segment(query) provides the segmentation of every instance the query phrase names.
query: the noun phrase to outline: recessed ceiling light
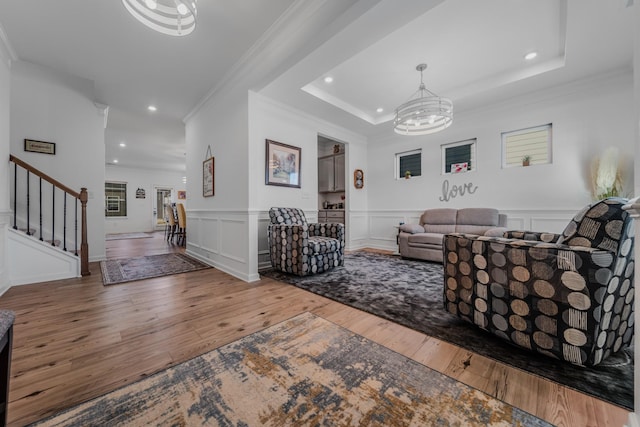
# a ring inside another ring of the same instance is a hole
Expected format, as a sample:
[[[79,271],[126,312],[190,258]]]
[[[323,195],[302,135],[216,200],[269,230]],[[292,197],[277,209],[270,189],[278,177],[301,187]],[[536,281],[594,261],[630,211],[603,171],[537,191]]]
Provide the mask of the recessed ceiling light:
[[[327,83],[332,83],[333,81],[333,77],[329,76],[328,76],[324,78],[324,82]]]
[[[118,145],[121,147],[126,147],[126,144],[123,142],[122,142]]]
[[[384,111],[384,109],[380,107],[375,110],[377,111],[375,112],[380,113]]]
[[[155,106],[151,105],[149,105],[148,108],[149,111],[153,112],[157,111],[157,108]]]
[[[531,53],[527,53],[524,57],[524,59],[529,60],[531,60],[537,57],[537,52],[529,52]]]
[[[119,160],[115,159],[114,158],[113,163],[118,163],[118,161]]]

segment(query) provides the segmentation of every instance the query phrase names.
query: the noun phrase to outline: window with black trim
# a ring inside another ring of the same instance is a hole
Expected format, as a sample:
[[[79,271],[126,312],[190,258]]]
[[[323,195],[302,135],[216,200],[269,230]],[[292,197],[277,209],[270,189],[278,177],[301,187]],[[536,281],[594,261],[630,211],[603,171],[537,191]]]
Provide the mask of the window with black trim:
[[[476,138],[471,139],[447,144],[441,145],[442,165],[442,173],[445,174],[465,172],[475,170],[476,148]]]
[[[105,217],[127,217],[127,199],[126,197],[127,193],[126,188],[127,184],[119,182],[105,182]]]
[[[502,133],[502,167],[505,168],[517,166],[526,166],[536,164],[542,164],[551,163],[552,123],[544,125],[512,131]]]
[[[405,178],[408,174],[411,177],[421,176],[421,148],[416,150],[414,150],[396,154],[396,171],[395,175],[397,179]]]

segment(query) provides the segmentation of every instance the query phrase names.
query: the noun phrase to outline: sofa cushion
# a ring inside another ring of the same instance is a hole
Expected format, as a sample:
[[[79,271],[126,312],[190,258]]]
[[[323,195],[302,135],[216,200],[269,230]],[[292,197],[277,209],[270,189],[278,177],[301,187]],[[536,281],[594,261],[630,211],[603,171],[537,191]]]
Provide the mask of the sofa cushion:
[[[404,224],[400,225],[400,231],[401,231],[412,234],[419,233],[424,233],[425,229],[420,225],[416,224]]]
[[[499,214],[498,210],[490,208],[464,208],[457,211],[457,215],[456,224],[461,225],[499,226]],[[456,229],[456,231],[467,232],[460,230]]]
[[[408,241],[410,245],[413,244],[423,244],[442,245],[444,235],[440,233],[419,233],[421,234],[416,234],[408,236]]]
[[[437,209],[429,209],[425,211],[422,215],[420,219],[420,225],[429,224],[440,225],[444,224],[449,225],[455,224],[456,222],[457,209],[445,208],[441,208]]]
[[[424,224],[424,231],[430,233],[435,233],[446,234],[455,232],[455,224],[451,223],[453,224]]]

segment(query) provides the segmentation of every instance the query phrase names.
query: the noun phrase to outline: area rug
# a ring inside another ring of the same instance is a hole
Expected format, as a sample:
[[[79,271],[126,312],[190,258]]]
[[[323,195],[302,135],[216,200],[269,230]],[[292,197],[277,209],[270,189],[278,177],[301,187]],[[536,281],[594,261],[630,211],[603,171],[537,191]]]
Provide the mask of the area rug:
[[[513,366],[591,395],[629,410],[633,408],[633,354],[630,348],[611,356],[598,366],[591,368],[584,368],[520,349],[452,315],[443,309],[443,264],[403,259],[395,256],[365,252],[355,252],[345,255],[345,265],[317,275],[301,277],[270,270],[262,271],[263,275],[288,283],[403,325],[485,356]]]
[[[108,234],[105,236],[105,240],[114,240],[131,239],[148,238],[152,238],[154,234],[150,233],[137,232],[135,233],[126,233]]]
[[[217,426],[407,426],[448,425],[483,426],[550,426],[545,421],[454,380],[311,313],[305,313],[164,371],[90,401],[36,424],[40,426],[130,425]]]
[[[211,267],[195,259],[180,253],[169,253],[149,256],[101,261],[100,265],[102,273],[104,285],[109,285],[151,278],[176,274],[208,268]]]

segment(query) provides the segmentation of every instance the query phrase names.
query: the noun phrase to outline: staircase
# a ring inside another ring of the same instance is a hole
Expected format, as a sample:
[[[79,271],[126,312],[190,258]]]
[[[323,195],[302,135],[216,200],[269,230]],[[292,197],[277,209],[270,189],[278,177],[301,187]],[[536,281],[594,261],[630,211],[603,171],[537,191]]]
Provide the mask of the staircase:
[[[12,181],[12,193],[13,219],[9,237],[9,250],[11,266],[23,271],[16,280],[23,283],[27,280],[39,281],[81,276],[89,275],[86,207],[88,195],[85,187],[78,192],[66,186],[39,170],[10,154],[10,161],[13,165]],[[46,268],[51,270],[47,277]],[[80,230],[80,241],[77,240]],[[31,278],[26,280],[25,274]]]

